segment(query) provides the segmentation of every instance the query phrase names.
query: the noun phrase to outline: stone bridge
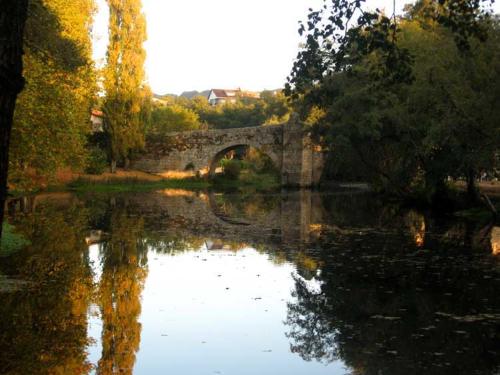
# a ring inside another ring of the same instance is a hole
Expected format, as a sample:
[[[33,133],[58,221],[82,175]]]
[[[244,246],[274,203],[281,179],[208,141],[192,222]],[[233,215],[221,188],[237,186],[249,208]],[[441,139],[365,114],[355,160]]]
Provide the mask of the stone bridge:
[[[149,137],[146,143],[145,151],[139,158],[132,162],[132,167],[138,170],[166,176],[179,175],[190,175],[213,176],[220,160],[230,151],[244,147],[253,147],[268,155],[276,167],[281,173],[281,183],[285,186],[296,186],[305,187],[317,184],[321,176],[323,165],[323,156],[318,147],[311,140],[310,136],[304,132],[302,125],[292,116],[293,120],[285,124],[227,129],[217,129],[170,133],[163,136]]]

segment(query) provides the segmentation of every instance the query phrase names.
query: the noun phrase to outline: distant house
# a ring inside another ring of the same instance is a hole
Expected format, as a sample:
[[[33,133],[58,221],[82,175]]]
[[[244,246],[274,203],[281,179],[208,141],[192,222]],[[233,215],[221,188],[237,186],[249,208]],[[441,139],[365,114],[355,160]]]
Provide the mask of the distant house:
[[[239,90],[214,89],[211,89],[208,96],[208,100],[209,104],[213,105],[213,106],[221,104],[229,103],[233,103],[237,101],[236,100],[237,96],[236,95]]]
[[[214,105],[212,106],[228,103],[235,103],[238,98],[253,98],[257,99],[260,98],[260,94],[256,92],[243,91],[239,88],[234,90],[232,89],[211,89],[208,95],[208,100],[209,104]]]
[[[103,112],[99,110],[94,109],[91,111],[91,115],[90,120],[92,125],[91,126],[91,130],[93,133],[98,132],[103,132],[104,130],[104,116]]]

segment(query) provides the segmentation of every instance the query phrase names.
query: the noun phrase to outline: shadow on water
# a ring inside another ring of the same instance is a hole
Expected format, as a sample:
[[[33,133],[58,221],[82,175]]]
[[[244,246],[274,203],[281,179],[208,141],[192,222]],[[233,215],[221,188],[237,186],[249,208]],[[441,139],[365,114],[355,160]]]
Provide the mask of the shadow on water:
[[[295,271],[287,277],[293,287],[289,300],[275,302],[284,306],[285,315],[275,329],[287,342],[287,350],[272,355],[287,361],[302,359],[301,370],[289,373],[418,374],[496,374],[500,369],[500,301],[498,294],[500,283],[500,227],[482,226],[456,219],[440,218],[382,203],[367,193],[344,192],[323,194],[306,191],[268,195],[219,194],[166,190],[158,192],[110,195],[91,195],[51,194],[13,200],[8,203],[9,221],[32,242],[27,248],[11,256],[0,259],[0,275],[29,282],[25,287],[1,293],[0,320],[0,369],[7,374],[67,373],[76,374],[96,372],[100,374],[131,373],[138,369],[142,327],[152,322],[141,319],[142,299],[150,265],[156,267],[167,257],[202,250],[213,255],[222,250],[236,253],[251,247],[275,265],[290,264]],[[89,334],[90,311],[96,311],[102,325],[97,360],[90,360],[89,352],[94,345]],[[340,362],[345,369],[329,369],[327,365]],[[97,259],[91,259],[90,249],[98,249]]]

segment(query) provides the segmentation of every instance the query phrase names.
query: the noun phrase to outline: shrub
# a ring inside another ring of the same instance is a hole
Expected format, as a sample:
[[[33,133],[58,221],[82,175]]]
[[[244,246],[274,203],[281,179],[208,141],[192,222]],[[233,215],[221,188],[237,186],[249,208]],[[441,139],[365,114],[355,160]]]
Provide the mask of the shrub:
[[[156,107],[153,111],[151,125],[147,130],[147,134],[156,134],[163,135],[172,132],[198,130],[201,126],[198,114],[189,109],[177,104],[172,105]]]
[[[240,160],[232,159],[221,159],[221,164],[223,168],[223,175],[229,179],[233,180],[237,180],[239,177],[241,173],[242,168],[242,164]]]
[[[6,256],[10,255],[15,252],[30,244],[31,242],[21,235],[14,232],[14,227],[7,223],[3,223],[1,243],[0,244],[0,256]]]
[[[249,148],[244,159],[246,163],[254,172],[259,173],[277,173],[276,167],[275,167],[273,162],[269,156],[265,154],[254,148]]]
[[[103,173],[107,166],[108,166],[106,153],[99,147],[91,147],[88,158],[88,163],[85,172],[89,174],[99,174]]]

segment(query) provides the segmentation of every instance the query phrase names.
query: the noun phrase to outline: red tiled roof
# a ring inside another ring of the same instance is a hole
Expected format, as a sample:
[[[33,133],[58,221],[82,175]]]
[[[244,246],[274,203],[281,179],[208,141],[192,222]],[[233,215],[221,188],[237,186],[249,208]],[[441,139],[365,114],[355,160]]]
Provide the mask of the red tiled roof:
[[[235,94],[241,91],[242,90],[236,89],[237,90],[229,89],[212,89],[211,91],[219,98],[226,97],[230,97],[235,96]],[[233,93],[234,95],[229,95],[229,93]]]
[[[233,98],[237,96],[239,97],[256,98],[260,98],[260,93],[256,92],[247,91],[243,91],[240,89],[212,89],[211,92],[213,92],[217,98]]]
[[[92,115],[98,117],[102,117],[104,116],[102,111],[94,109],[91,112]]]
[[[212,89],[212,92],[218,97],[225,97],[227,96],[225,90],[219,89]]]

